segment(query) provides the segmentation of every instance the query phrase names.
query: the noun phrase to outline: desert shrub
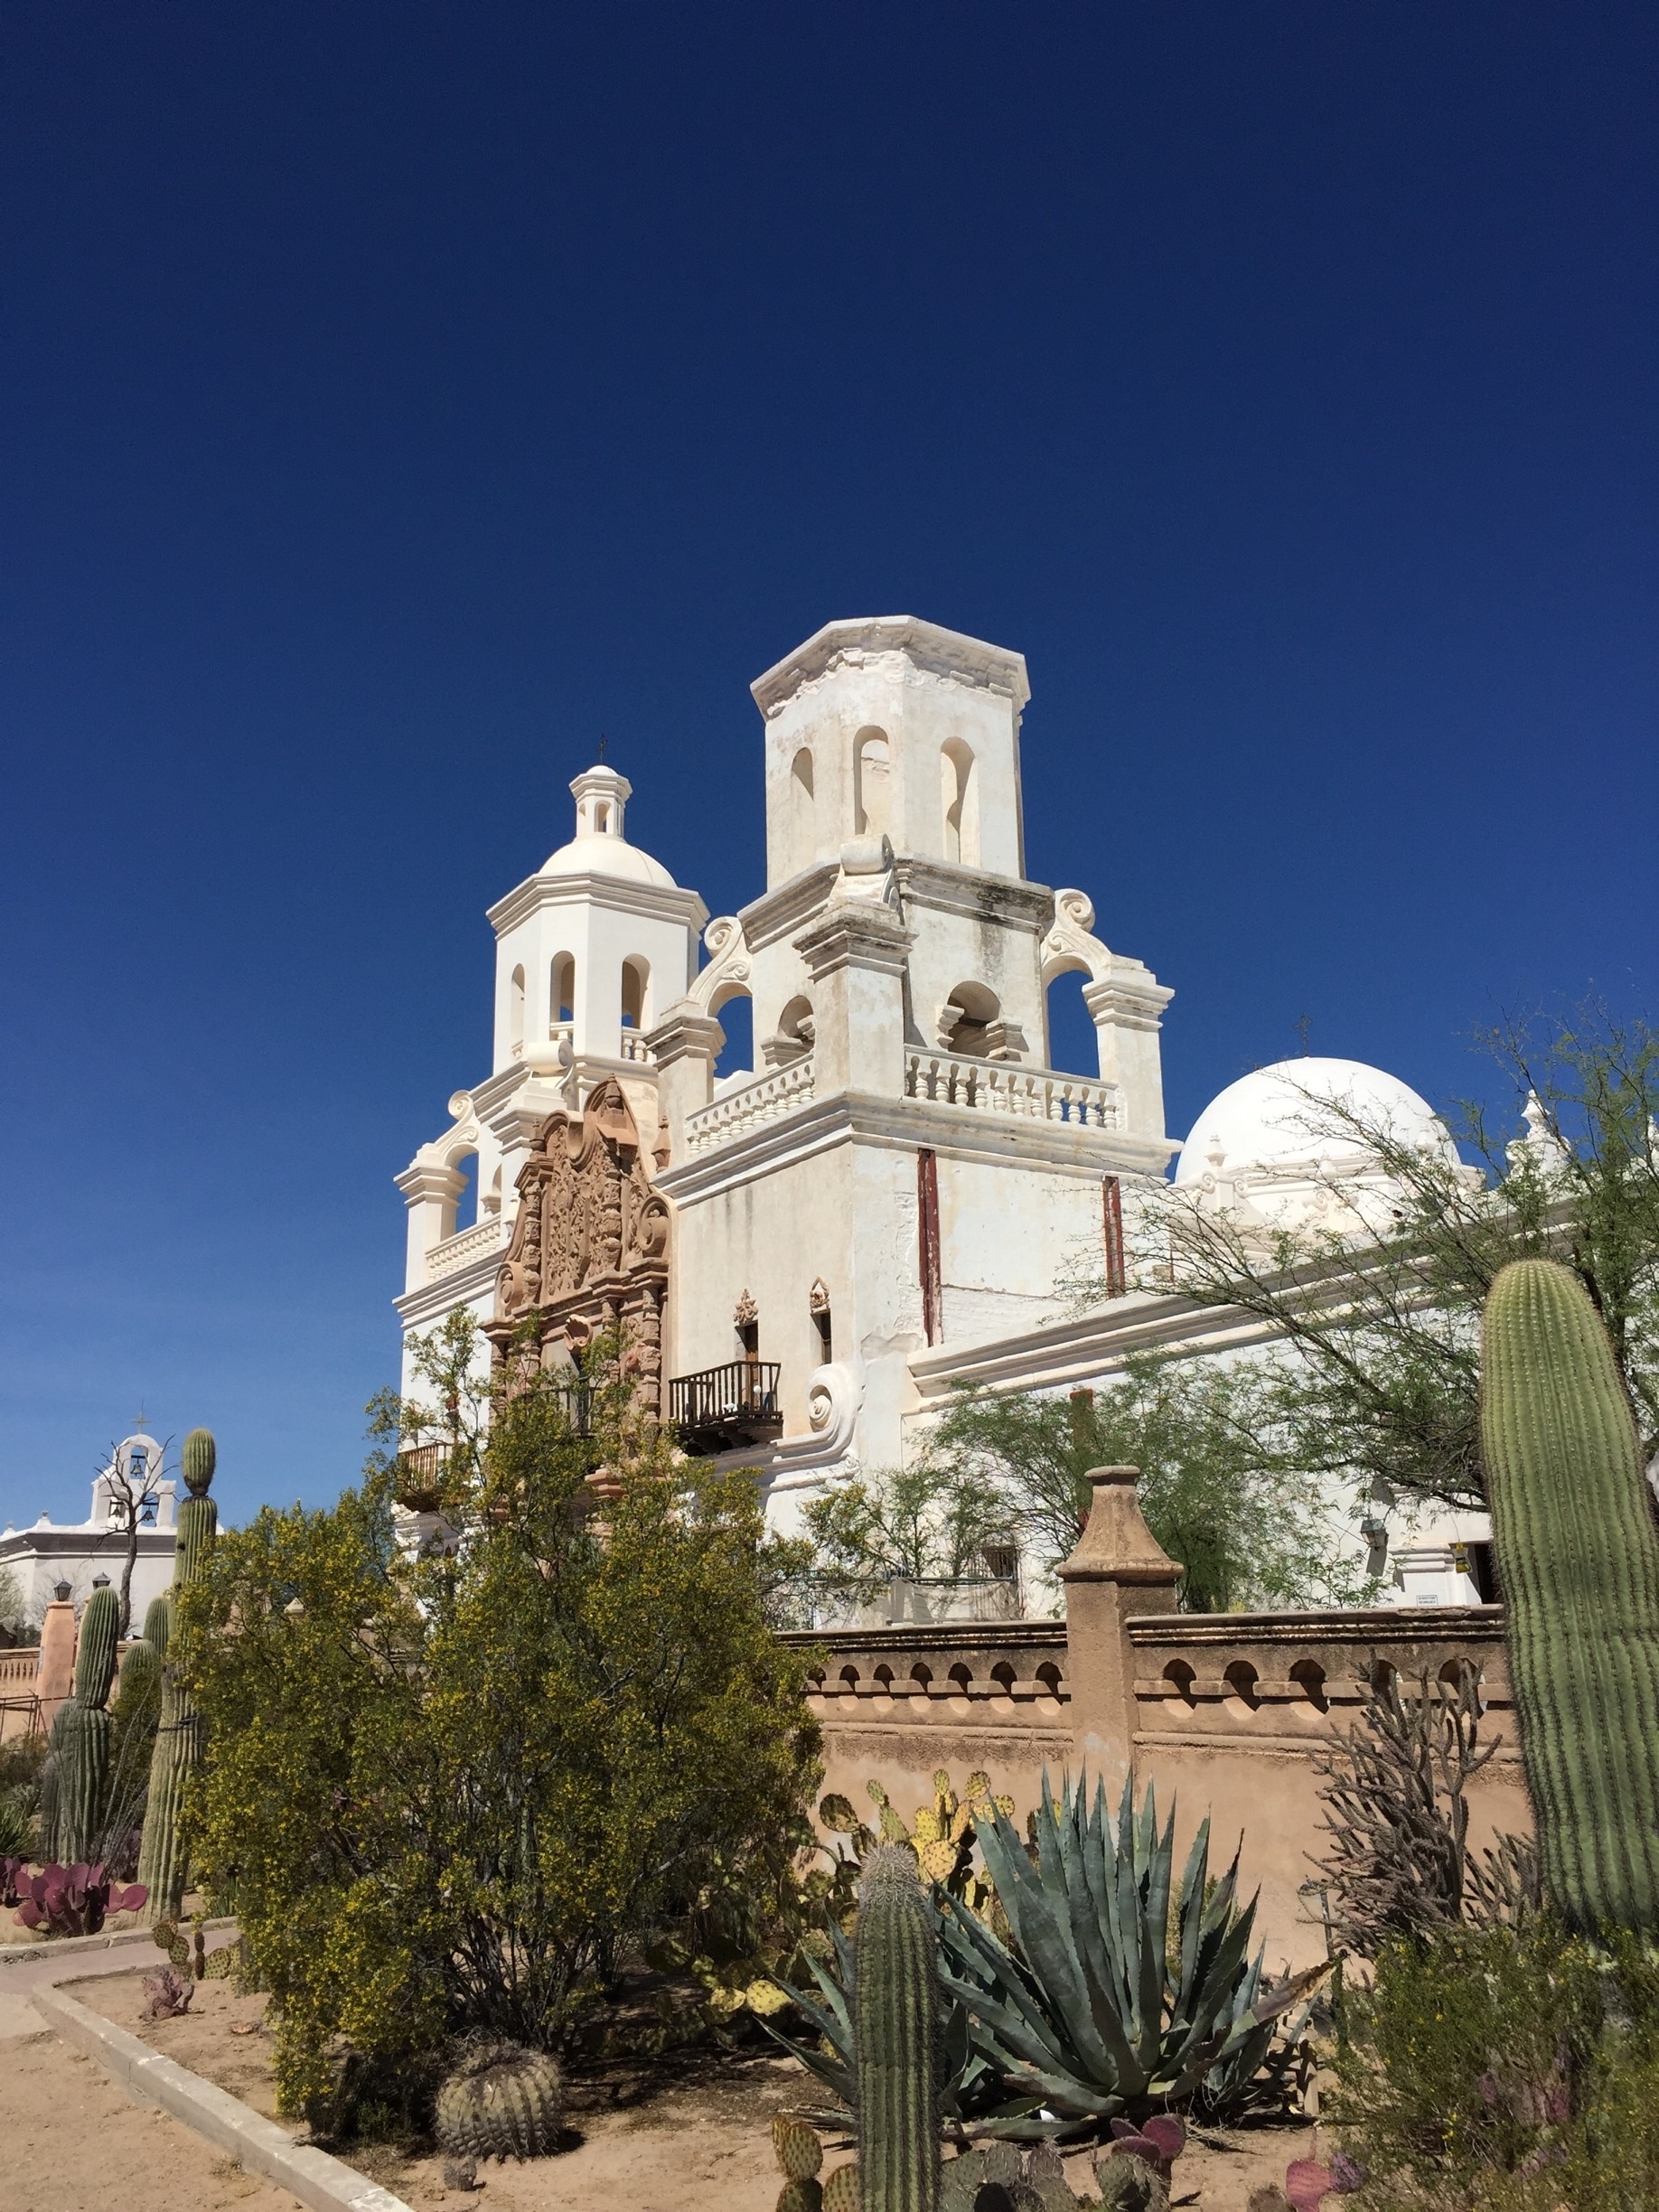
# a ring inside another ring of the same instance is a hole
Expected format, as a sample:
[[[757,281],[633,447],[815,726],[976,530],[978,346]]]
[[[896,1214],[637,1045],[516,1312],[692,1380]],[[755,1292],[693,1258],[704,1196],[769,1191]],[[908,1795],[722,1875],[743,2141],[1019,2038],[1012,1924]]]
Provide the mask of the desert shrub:
[[[233,1885],[255,1971],[268,1982],[277,2020],[276,2069],[284,2107],[339,2121],[343,2084],[417,2076],[448,2037],[471,2030],[542,2048],[563,2043],[632,1952],[753,1861],[762,1873],[802,1814],[816,1775],[816,1738],[801,1696],[810,1656],[780,1646],[765,1619],[766,1549],[754,1484],[680,1462],[661,1432],[631,1418],[624,1388],[601,1392],[594,1439],[572,1433],[564,1396],[531,1382],[451,1468],[445,1508],[459,1536],[412,1560],[393,1542],[393,1468],[382,1460],[330,1511],[266,1511],[248,1528],[221,1534],[210,1572],[182,1607],[187,1663],[209,1733],[193,1811],[202,1856],[218,1889]]]
[[[1615,1936],[1607,1948],[1569,1937],[1546,1908],[1515,1926],[1448,1926],[1382,1946],[1371,1989],[1347,1994],[1347,2039],[1334,2058],[1339,2085],[1325,2107],[1348,2153],[1368,2170],[1367,2187],[1355,2201],[1368,2212],[1429,2207],[1484,2212],[1555,2212],[1556,2207],[1638,2207],[1659,2202],[1659,1964],[1633,1937]]]

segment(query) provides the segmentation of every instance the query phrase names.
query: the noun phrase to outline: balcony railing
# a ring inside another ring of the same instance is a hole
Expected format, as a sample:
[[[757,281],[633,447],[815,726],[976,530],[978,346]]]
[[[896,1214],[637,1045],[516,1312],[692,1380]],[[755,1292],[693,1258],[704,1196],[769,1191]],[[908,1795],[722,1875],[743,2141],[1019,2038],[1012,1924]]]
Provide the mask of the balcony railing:
[[[718,1096],[709,1104],[687,1115],[687,1148],[691,1154],[726,1142],[751,1129],[779,1119],[811,1100],[814,1090],[813,1057],[808,1054],[783,1067]]]
[[[427,1249],[426,1262],[427,1281],[436,1281],[464,1268],[484,1254],[493,1253],[509,1241],[511,1224],[508,1217],[500,1214],[492,1214]]]
[[[906,1097],[962,1107],[996,1115],[1087,1127],[1100,1130],[1117,1129],[1121,1120],[1117,1085],[1048,1070],[939,1053],[911,1053],[905,1058],[904,1088]]]
[[[708,1455],[770,1440],[781,1433],[783,1420],[778,1402],[780,1364],[744,1360],[670,1380],[670,1417],[689,1453]]]

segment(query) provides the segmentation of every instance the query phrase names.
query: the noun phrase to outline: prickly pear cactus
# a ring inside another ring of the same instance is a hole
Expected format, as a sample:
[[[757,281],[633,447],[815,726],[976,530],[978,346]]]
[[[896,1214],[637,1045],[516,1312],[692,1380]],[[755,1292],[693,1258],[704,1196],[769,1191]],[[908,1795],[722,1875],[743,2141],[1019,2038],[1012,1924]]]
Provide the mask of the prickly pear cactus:
[[[784,2113],[778,2113],[772,2121],[772,2135],[774,2152],[780,2170],[788,2180],[817,2176],[821,2168],[822,2151],[819,2137],[811,2127]]]
[[[859,1889],[855,1958],[854,2024],[862,2212],[938,2212],[940,2183],[936,2069],[939,2040],[939,1988],[933,1911],[920,1882],[914,1851],[906,1845],[879,1847],[865,1860]]]
[[[1659,1541],[1634,1419],[1605,1329],[1585,1289],[1567,1269],[1551,1261],[1522,1260],[1501,1270],[1487,1298],[1483,1326],[1481,1434],[1524,1764],[1538,1821],[1545,1887],[1570,1925],[1592,1936],[1605,1923],[1636,1930],[1659,1928]]]
[[[821,2185],[822,2212],[860,2212],[861,2196],[858,2169],[855,2162],[839,2166],[822,2179]]]
[[[546,2155],[555,2149],[564,2122],[564,2077],[555,2058],[509,2042],[480,2042],[468,2049],[439,2091],[436,2109],[436,2132],[444,2149],[454,2157],[526,2159]]]
[[[778,2197],[775,2212],[822,2212],[822,2190],[816,2179],[808,2176],[786,2179]]]

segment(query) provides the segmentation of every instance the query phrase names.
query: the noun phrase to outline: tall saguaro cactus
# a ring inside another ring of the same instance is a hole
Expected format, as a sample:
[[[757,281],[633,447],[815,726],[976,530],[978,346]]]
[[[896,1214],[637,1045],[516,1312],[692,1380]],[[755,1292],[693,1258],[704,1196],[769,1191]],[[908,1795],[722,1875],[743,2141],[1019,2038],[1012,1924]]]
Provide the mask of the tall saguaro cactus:
[[[1526,1773],[1539,1823],[1545,1887],[1570,1924],[1589,1933],[1606,1923],[1637,1929],[1659,1929],[1659,1541],[1633,1417],[1605,1330],[1585,1289],[1564,1266],[1527,1259],[1504,1267],[1491,1287],[1484,1318],[1481,1435]]]
[[[153,1917],[173,1918],[181,1908],[187,1870],[187,1851],[182,1817],[186,1782],[202,1757],[202,1724],[192,1696],[181,1682],[173,1643],[177,1624],[175,1595],[170,1594],[152,1606],[145,1623],[146,1637],[164,1655],[160,1722],[151,1762],[149,1787],[139,1866],[139,1879],[148,1889],[148,1910]],[[173,1592],[202,1575],[217,1533],[217,1507],[208,1494],[216,1467],[216,1447],[211,1432],[199,1428],[185,1437],[182,1465],[189,1495],[180,1505]]]
[[[934,1914],[919,1879],[914,1854],[908,1847],[883,1846],[866,1856],[859,1889],[855,1963],[854,2014],[861,2212],[937,2212],[940,2187],[938,2092],[939,1991]]]
[[[52,1832],[42,1840],[47,1855],[68,1864],[88,1860],[96,1853],[102,1824],[108,1782],[109,1723],[107,1702],[116,1667],[120,1607],[117,1592],[107,1586],[93,1591],[83,1610],[79,1628],[73,1693],[59,1710],[52,1731],[51,1753],[57,1772]]]

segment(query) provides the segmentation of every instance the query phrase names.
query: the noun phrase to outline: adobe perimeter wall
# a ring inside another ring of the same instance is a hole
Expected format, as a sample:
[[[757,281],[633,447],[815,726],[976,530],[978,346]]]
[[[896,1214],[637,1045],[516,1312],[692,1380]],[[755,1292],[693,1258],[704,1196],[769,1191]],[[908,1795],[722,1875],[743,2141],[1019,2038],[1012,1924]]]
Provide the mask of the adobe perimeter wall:
[[[987,1769],[996,1790],[1014,1796],[1019,1826],[1041,1793],[1042,1772],[1103,1774],[1114,1804],[1129,1759],[1165,1804],[1176,1798],[1180,1850],[1206,1813],[1212,1819],[1213,1857],[1224,1863],[1242,1837],[1242,1887],[1261,1889],[1259,1925],[1270,1966],[1308,1964],[1326,1952],[1312,1863],[1321,1829],[1317,1759],[1356,1722],[1365,1678],[1387,1665],[1407,1679],[1453,1677],[1461,1660],[1476,1664],[1496,1753],[1473,1786],[1471,1842],[1476,1849],[1496,1831],[1531,1832],[1532,1817],[1518,1752],[1500,1608],[1384,1608],[1259,1615],[1129,1614],[1111,1635],[1122,1646],[1122,1712],[1101,1693],[1101,1654],[1077,1620],[917,1626],[793,1635],[789,1640],[825,1647],[829,1661],[811,1699],[824,1734],[825,1791],[840,1792],[868,1814],[867,1782],[879,1780],[906,1820],[931,1796],[933,1771],[943,1766],[959,1791],[970,1771]]]

